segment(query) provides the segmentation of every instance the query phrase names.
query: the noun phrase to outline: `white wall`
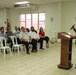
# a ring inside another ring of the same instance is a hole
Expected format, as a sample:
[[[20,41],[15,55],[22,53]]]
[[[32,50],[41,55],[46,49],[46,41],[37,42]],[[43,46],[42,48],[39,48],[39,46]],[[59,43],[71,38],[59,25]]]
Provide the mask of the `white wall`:
[[[46,14],[46,27],[45,31],[48,36],[51,37],[56,31],[60,31],[60,25],[57,24],[59,24],[59,20],[57,19],[59,19],[58,14],[59,16],[59,10],[58,12],[59,6],[58,8],[58,3],[54,3],[56,4],[42,5],[41,5],[36,9],[29,10],[23,9],[9,9],[10,11],[10,16],[12,29],[15,25],[19,25],[19,14],[24,13],[32,13],[45,12]],[[51,18],[53,17],[54,18],[54,22],[51,22]]]
[[[75,23],[76,24],[75,18],[76,16],[76,7],[75,9],[76,5],[76,2],[66,2],[62,3],[60,2],[58,3],[51,4],[45,5],[38,5],[40,6],[36,9],[29,9],[31,10],[27,9],[13,9],[15,8],[8,9],[4,10],[6,9],[0,9],[0,25],[5,25],[4,22],[6,18],[8,18],[10,23],[12,27],[12,30],[14,30],[14,26],[17,26],[15,25],[19,26],[19,15],[23,13],[30,13],[45,12],[46,14],[46,26],[45,31],[47,36],[48,34],[49,37],[54,36],[58,35],[55,33],[57,32],[61,32],[59,31],[68,32],[72,32],[70,33],[74,34],[73,30],[70,30],[70,27]],[[54,18],[54,21],[52,22],[51,23],[51,18]]]
[[[6,14],[6,10],[4,9],[0,9],[0,26],[5,26],[3,27],[7,26],[5,24]]]
[[[67,3],[63,3],[62,8],[62,12],[63,10],[62,15],[62,31],[71,32],[73,34],[74,34],[73,30],[70,30],[71,26],[74,24],[76,24],[75,18],[76,16],[76,2],[65,2]]]

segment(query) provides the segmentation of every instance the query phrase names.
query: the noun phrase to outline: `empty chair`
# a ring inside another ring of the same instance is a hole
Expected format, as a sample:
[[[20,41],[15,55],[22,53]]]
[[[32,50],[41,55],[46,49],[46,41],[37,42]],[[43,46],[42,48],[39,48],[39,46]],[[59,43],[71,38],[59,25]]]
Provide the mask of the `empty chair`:
[[[12,50],[13,52],[13,49],[18,50],[18,56],[19,54],[19,48],[22,49],[22,45],[20,44],[18,44],[17,39],[17,37],[13,36],[11,36],[12,42],[13,43]]]
[[[6,50],[9,50],[12,57],[11,47],[10,49],[10,47],[6,45],[6,39],[4,37],[0,37],[0,42],[1,46],[0,44],[0,50],[2,50],[4,54],[4,59],[6,55],[5,51],[6,53]]]

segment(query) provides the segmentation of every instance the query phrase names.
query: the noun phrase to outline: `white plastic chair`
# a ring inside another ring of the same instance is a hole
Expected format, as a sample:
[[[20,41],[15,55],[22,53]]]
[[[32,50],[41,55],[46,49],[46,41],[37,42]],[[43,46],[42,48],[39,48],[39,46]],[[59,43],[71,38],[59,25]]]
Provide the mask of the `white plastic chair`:
[[[6,45],[6,39],[4,37],[0,37],[0,45],[1,43],[0,47],[1,45],[0,50],[3,50],[4,54],[4,59],[6,55],[5,51],[6,52],[5,50],[9,49],[8,50],[10,51],[11,57],[12,55],[11,48],[10,47]],[[4,47],[3,42],[3,40],[5,45]]]
[[[46,49],[46,41],[44,39],[43,44],[43,48]]]
[[[18,56],[19,54],[19,48],[22,49],[22,45],[20,44],[18,44],[17,39],[17,37],[13,36],[11,36],[12,42],[13,43],[12,50],[13,52],[13,48],[14,49],[18,50]]]

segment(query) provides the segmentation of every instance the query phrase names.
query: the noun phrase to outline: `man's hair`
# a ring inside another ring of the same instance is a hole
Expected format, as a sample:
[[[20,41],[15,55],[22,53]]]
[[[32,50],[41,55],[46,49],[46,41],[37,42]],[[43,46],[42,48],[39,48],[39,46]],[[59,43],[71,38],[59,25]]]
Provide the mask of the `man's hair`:
[[[0,31],[1,30],[5,27],[0,27]]]

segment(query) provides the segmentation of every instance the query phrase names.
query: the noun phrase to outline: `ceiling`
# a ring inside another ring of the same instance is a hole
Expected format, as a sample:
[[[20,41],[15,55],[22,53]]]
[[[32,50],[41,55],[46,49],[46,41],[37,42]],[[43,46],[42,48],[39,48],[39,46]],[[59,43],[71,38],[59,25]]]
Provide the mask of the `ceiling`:
[[[14,3],[16,2],[23,1],[28,1],[33,4],[38,4],[36,5],[41,4],[46,4],[58,2],[71,1],[76,1],[76,0],[0,0],[0,8],[10,8],[14,7]]]

